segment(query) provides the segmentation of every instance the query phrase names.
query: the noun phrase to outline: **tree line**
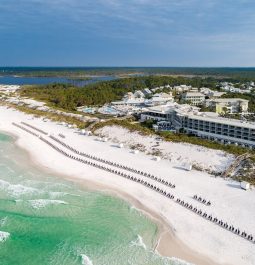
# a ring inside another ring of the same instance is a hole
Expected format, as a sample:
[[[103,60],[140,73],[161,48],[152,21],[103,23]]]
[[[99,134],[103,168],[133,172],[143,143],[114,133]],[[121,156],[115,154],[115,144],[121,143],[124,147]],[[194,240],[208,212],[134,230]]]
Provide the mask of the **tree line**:
[[[183,77],[159,76],[143,76],[141,77],[121,78],[116,80],[100,82],[87,85],[83,87],[76,87],[70,84],[54,84],[30,86],[24,86],[21,90],[21,95],[31,97],[35,99],[44,101],[55,107],[73,111],[79,107],[84,105],[89,106],[100,106],[108,102],[119,100],[128,92],[146,88],[146,87],[151,88],[168,85],[173,86],[185,84],[195,87],[203,87],[205,86],[216,90],[219,80],[210,77],[206,78],[195,77],[191,78]],[[167,89],[163,90],[167,92]]]

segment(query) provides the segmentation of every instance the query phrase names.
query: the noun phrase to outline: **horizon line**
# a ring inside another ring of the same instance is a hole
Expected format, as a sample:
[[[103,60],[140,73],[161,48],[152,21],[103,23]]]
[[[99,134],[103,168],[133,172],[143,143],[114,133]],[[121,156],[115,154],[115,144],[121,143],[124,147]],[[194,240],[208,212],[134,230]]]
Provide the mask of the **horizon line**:
[[[255,66],[1,66],[0,64],[0,68],[255,68]]]

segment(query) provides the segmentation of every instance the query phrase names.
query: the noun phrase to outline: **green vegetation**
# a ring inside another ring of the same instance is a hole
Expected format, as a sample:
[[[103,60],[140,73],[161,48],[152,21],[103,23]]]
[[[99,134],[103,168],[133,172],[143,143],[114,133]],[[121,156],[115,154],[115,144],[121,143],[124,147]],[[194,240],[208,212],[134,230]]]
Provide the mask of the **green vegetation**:
[[[97,123],[93,126],[92,130],[93,132],[100,128],[107,126],[118,126],[123,127],[133,132],[137,132],[142,135],[157,135],[163,138],[164,140],[172,142],[180,143],[182,142],[197,145],[216,150],[221,150],[226,152],[237,156],[246,153],[250,153],[252,156],[252,158],[255,162],[255,151],[249,150],[245,148],[239,146],[231,145],[224,145],[219,143],[189,135],[180,133],[165,132],[161,132],[155,133],[155,131],[151,129],[153,122],[139,123],[135,123],[129,120],[119,120],[113,119],[105,122]]]
[[[143,126],[139,123],[138,122],[134,122],[131,120],[126,119],[124,120],[116,119],[112,119],[104,122],[96,123],[92,128],[92,132],[94,132],[97,130],[106,126],[118,126],[123,127],[127,129],[132,132],[137,132],[141,134],[142,135],[151,135],[155,132]]]
[[[159,135],[162,136],[165,140],[175,142],[183,142],[198,145],[212,149],[225,151],[226,152],[236,155],[240,155],[246,153],[251,153],[254,157],[255,158],[255,151],[249,150],[245,148],[239,146],[231,145],[225,145],[209,140],[203,139],[193,136],[185,134],[179,133],[180,134],[169,132],[160,132]]]
[[[190,85],[194,87],[207,87],[213,89],[218,89],[217,84],[224,79],[208,77],[205,78],[197,77],[190,78],[184,77],[162,76],[156,75],[158,76],[147,76],[124,78],[116,80],[91,84],[84,87],[75,87],[71,85],[63,84],[55,84],[36,86],[26,86],[22,88],[20,92],[21,96],[25,96],[46,102],[50,106],[69,111],[75,112],[77,108],[84,105],[89,106],[99,106],[109,102],[121,99],[127,92],[142,89],[146,87],[153,88],[167,85],[174,86],[183,84]],[[168,141],[179,142],[184,142],[198,145],[213,149],[222,150],[235,155],[239,155],[247,152],[247,148],[243,148],[232,145],[222,145],[218,143],[183,134],[176,134],[168,132],[161,132],[157,134]],[[146,122],[140,124],[129,120],[114,119],[95,124],[92,128],[93,131],[101,127],[115,125],[124,127],[132,131],[136,131],[145,135],[155,134],[152,128],[153,122]],[[255,99],[254,94],[227,93],[221,97],[225,98],[230,97],[247,99],[250,101],[249,110],[255,112]],[[87,124],[83,124],[79,121],[78,127],[82,128],[87,126]],[[163,92],[169,92],[169,88],[164,88]],[[254,151],[248,151],[250,153],[255,157]],[[204,108],[203,111],[210,111],[210,109]],[[76,124],[75,120],[70,122]]]
[[[129,91],[133,92],[136,90],[148,87],[152,88],[160,86],[168,85],[172,86],[184,84],[199,87],[208,86],[206,87],[216,88],[217,84],[217,80],[212,78],[188,78],[180,77],[158,76],[145,76],[141,77],[137,77],[127,78],[91,84],[81,88],[79,87],[75,87],[69,84],[54,84],[35,86],[25,86],[20,90],[21,95],[47,102],[51,106],[61,108],[65,110],[72,111],[76,110],[76,108],[84,105],[91,106],[99,106],[112,101],[119,100]],[[162,91],[168,92],[170,90],[166,88]]]
[[[69,124],[73,124],[77,126],[77,128],[83,129],[91,125],[91,122],[84,122],[74,117],[70,117],[59,114],[37,110],[29,108],[25,106],[20,106],[8,103],[7,106],[14,108],[20,111],[28,114],[46,118],[55,122],[64,122]]]
[[[215,112],[216,110],[216,108],[214,107],[208,107],[204,105],[198,105],[198,107],[199,107],[201,112]]]
[[[142,126],[149,129],[153,129],[153,125],[156,124],[156,121],[155,121],[151,119],[148,119],[140,123],[141,125]]]
[[[65,122],[71,124],[75,124],[78,128],[82,129],[90,127],[90,131],[94,132],[97,130],[106,126],[119,126],[127,129],[132,132],[136,132],[142,135],[158,135],[166,141],[181,143],[187,143],[201,146],[212,149],[225,151],[226,152],[237,156],[242,154],[247,153],[251,154],[251,163],[255,163],[255,151],[244,148],[238,146],[230,145],[223,145],[219,143],[211,141],[180,133],[176,134],[171,132],[159,132],[157,133],[152,129],[153,121],[148,121],[141,123],[139,123],[133,119],[113,119],[102,122],[90,123],[92,122],[83,122],[73,117],[67,117],[60,114],[45,112],[28,108],[24,106],[18,106],[11,104],[7,104],[7,105],[25,113],[46,118],[56,122]],[[242,176],[237,178],[244,181],[245,177]],[[249,182],[253,183],[254,179],[252,177],[252,182],[249,177]]]

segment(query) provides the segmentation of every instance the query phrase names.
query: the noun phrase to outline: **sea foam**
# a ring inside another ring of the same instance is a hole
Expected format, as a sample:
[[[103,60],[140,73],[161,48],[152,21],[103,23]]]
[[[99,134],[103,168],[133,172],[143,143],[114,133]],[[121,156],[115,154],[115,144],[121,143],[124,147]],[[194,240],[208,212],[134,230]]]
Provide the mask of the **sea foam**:
[[[9,238],[10,234],[11,233],[0,231],[0,242],[4,242]]]
[[[136,240],[132,241],[131,242],[131,246],[135,246],[144,248],[145,250],[147,248],[144,242],[143,243],[143,238],[138,234]]]
[[[36,209],[44,208],[45,207],[49,205],[55,205],[64,204],[68,204],[67,202],[60,200],[56,200],[42,199],[39,199],[35,200],[30,200],[28,201],[31,206],[32,207]]]
[[[93,265],[93,264],[89,257],[84,254],[81,254],[81,257],[82,265]]]
[[[174,262],[175,265],[195,265],[192,263],[190,263],[182,260],[175,257],[173,257],[169,259],[173,262]]]
[[[8,192],[11,196],[16,197],[26,194],[31,194],[38,193],[39,190],[31,187],[24,186],[20,184],[12,184],[6,181],[2,180],[0,180],[0,189],[1,189]]]

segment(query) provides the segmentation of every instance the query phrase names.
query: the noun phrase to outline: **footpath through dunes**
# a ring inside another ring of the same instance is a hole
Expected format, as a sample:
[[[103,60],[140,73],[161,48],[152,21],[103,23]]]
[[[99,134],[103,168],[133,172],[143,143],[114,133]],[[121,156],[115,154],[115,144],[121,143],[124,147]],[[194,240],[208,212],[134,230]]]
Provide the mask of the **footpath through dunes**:
[[[145,186],[151,189],[174,202],[206,220],[217,225],[226,230],[254,244],[255,244],[255,238],[252,233],[248,232],[225,221],[221,218],[208,213],[191,204],[187,202],[181,198],[177,198],[166,189],[166,185],[165,181],[159,186],[154,184],[158,181],[158,177],[156,180],[154,175],[150,176],[146,173],[146,177],[143,171],[127,168],[126,170],[133,170],[131,171],[137,175],[131,175],[122,171],[125,170],[125,166],[117,164],[117,166],[123,170],[117,170],[115,167],[116,165],[114,162],[107,161],[103,159],[86,154],[81,152],[52,136],[50,136],[46,139],[48,132],[43,132],[44,137],[14,122],[13,125],[37,137],[45,143],[63,155],[71,159],[75,160],[79,162],[111,173],[120,176],[129,180]],[[42,132],[41,130],[33,126],[23,123],[26,126],[38,132]],[[149,178],[152,180],[150,182],[145,180],[144,178]],[[49,140],[52,139],[56,144],[53,143]],[[205,199],[202,201],[198,199],[199,203],[200,201],[204,203]],[[69,153],[65,150],[71,151],[73,153]],[[83,159],[84,155],[88,159]],[[205,204],[208,206],[212,205],[211,204]],[[60,147],[57,145],[59,143]],[[140,176],[135,176],[140,174]]]

